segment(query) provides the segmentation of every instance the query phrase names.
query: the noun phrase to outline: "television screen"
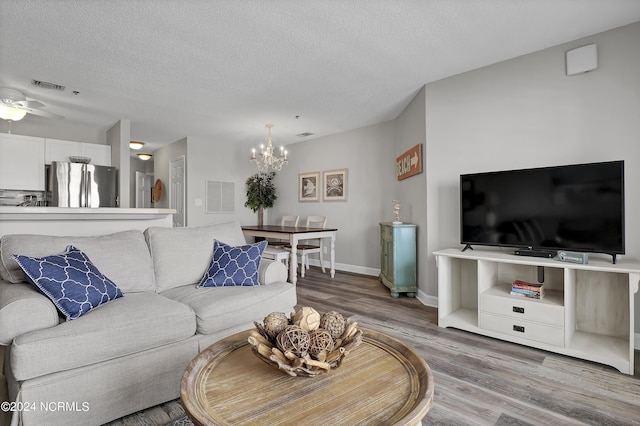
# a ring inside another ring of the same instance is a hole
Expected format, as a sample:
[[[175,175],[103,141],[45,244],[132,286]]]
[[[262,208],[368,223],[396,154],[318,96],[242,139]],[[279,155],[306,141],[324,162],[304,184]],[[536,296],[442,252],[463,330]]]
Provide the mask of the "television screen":
[[[484,245],[522,248],[532,250],[541,249],[604,253],[613,255],[625,253],[624,224],[624,161],[605,162],[460,175],[461,207],[461,243],[467,246]]]

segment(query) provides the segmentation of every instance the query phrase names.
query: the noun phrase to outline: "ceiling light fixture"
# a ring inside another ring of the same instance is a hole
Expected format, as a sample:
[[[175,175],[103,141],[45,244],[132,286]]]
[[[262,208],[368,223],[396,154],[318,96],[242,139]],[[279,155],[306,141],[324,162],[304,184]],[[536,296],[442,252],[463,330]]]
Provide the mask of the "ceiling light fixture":
[[[278,156],[274,155],[274,149],[272,141],[271,130],[274,124],[266,124],[265,127],[268,128],[268,135],[266,138],[266,148],[264,144],[260,144],[260,154],[258,158],[256,155],[256,149],[253,147],[250,161],[257,166],[259,173],[279,172],[286,163],[287,165],[287,152],[282,145],[280,148],[280,152]]]
[[[139,141],[130,141],[129,145],[130,149],[137,150],[141,149],[144,145],[144,143]]]
[[[25,116],[27,112],[24,110],[4,105],[0,105],[0,118],[5,120],[12,121],[17,121],[21,120]]]
[[[137,154],[138,158],[139,158],[144,161],[150,160],[152,158],[152,154],[144,153],[139,153]]]

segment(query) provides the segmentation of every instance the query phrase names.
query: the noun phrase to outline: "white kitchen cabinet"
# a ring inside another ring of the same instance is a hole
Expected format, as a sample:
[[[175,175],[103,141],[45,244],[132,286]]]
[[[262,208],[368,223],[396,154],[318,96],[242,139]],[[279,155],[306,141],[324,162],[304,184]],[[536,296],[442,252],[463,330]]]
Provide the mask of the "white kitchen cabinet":
[[[91,158],[91,164],[98,165],[111,166],[111,146],[109,145],[78,142],[47,138],[45,141],[45,163],[50,165],[52,161],[69,161],[69,156],[81,156]]]
[[[102,144],[82,143],[81,148],[82,156],[88,157],[92,159],[91,164],[105,166],[111,166],[111,146]]]
[[[44,150],[45,140],[41,138],[9,134],[0,134],[0,189],[43,191],[45,186]]]

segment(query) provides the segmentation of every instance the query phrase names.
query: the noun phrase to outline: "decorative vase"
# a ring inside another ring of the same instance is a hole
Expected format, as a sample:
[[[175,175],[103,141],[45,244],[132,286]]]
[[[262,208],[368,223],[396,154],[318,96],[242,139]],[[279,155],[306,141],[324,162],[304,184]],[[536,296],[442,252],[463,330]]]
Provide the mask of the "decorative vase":
[[[260,205],[258,209],[258,226],[263,226],[264,224],[264,209],[263,205]]]

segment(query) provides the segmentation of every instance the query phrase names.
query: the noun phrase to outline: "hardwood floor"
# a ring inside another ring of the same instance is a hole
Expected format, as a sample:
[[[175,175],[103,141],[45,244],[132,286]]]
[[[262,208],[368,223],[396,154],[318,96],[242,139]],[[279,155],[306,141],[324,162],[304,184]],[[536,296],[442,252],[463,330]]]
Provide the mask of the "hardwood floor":
[[[399,339],[416,349],[429,364],[435,379],[435,395],[433,405],[422,425],[622,425],[640,424],[640,354],[636,351],[634,376],[625,375],[610,367],[518,345],[454,329],[445,329],[437,327],[437,309],[424,306],[415,299],[403,297],[392,299],[387,288],[375,278],[338,272],[333,281],[315,269],[298,282],[298,301],[300,305],[312,306],[321,311],[335,309],[354,318],[363,326],[381,331]]]
[[[422,425],[640,425],[640,354],[636,351],[634,376],[625,375],[609,367],[453,329],[445,329],[437,327],[437,309],[424,306],[417,300],[403,295],[397,299],[391,298],[388,289],[375,278],[337,271],[334,280],[313,266],[305,277],[298,280],[298,300],[300,306],[312,306],[322,313],[332,309],[354,318],[363,326],[381,331],[401,340],[416,349],[425,359],[433,372],[435,383],[435,396],[432,408],[423,421]],[[110,425],[162,425],[180,414],[180,408],[175,401],[115,421]]]

